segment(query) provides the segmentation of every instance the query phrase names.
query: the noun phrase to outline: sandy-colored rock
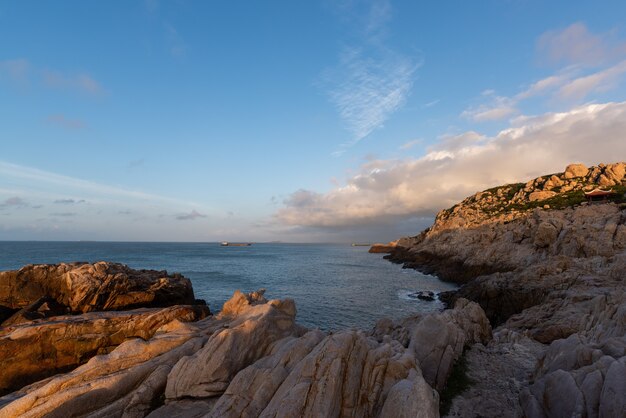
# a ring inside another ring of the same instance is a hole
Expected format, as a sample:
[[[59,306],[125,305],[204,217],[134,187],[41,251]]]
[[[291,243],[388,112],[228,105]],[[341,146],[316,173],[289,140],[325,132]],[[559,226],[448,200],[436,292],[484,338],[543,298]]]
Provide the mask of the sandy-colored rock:
[[[162,326],[174,320],[193,321],[205,315],[200,307],[182,306],[166,308],[149,308],[120,312],[97,312],[74,316],[58,316],[50,320],[38,320],[0,329],[0,393],[5,393],[54,374],[76,367],[98,353],[110,351],[127,339],[138,337],[147,340]]]
[[[551,190],[556,187],[562,187],[564,183],[564,181],[559,177],[555,175],[552,175],[543,185],[543,190]]]
[[[287,299],[282,301],[276,300],[254,305],[246,305],[245,310],[237,310],[228,327],[213,334],[205,346],[195,354],[181,360],[173,369],[169,376],[165,394],[168,399],[199,398],[220,395],[225,391],[236,374],[270,352],[272,344],[281,339],[291,336],[299,336],[304,330],[295,323],[295,305],[293,300]],[[225,309],[222,313],[222,318],[227,317]],[[237,300],[241,300],[236,293]]]
[[[195,330],[187,324],[180,323],[176,329],[170,328],[170,332],[158,334],[148,341],[141,339],[132,339],[123,343],[108,355],[97,356],[70,373],[58,375],[0,399],[0,418],[19,417],[27,418],[84,416],[97,417],[143,417],[152,409],[162,395],[168,372],[179,359],[194,352],[202,346],[203,337],[195,335]]]
[[[549,191],[535,191],[529,194],[529,201],[531,202],[538,201],[542,201],[550,198],[555,196],[557,192]]]
[[[220,312],[220,317],[225,317],[236,316],[247,309],[251,306],[261,304],[265,304],[268,300],[264,297],[265,289],[260,289],[257,291],[249,293],[244,293],[238,290],[236,290],[230,299],[224,303],[222,310]]]
[[[0,417],[59,417],[78,416],[101,417],[275,417],[326,416],[349,417],[438,417],[438,394],[423,377],[413,348],[406,348],[387,334],[380,341],[360,331],[343,331],[328,335],[318,330],[306,331],[294,324],[295,306],[291,300],[263,302],[262,291],[249,294],[236,293],[229,303],[228,313],[192,323],[171,322],[159,328],[152,337],[128,339],[108,354],[98,356],[69,373],[57,375],[0,398]],[[467,338],[481,333],[474,320],[476,305],[463,301],[456,310],[432,315],[439,317],[447,315]]]
[[[396,341],[381,344],[361,332],[353,331],[343,331],[326,337],[318,346],[295,367],[278,389],[260,417],[336,416],[340,417],[359,416],[374,416],[379,413],[392,386],[397,382],[408,377],[410,370],[418,370],[413,356]]]
[[[566,167],[563,177],[564,176],[565,179],[569,179],[579,177],[583,177],[587,175],[589,171],[589,169],[583,164],[571,164]]]
[[[433,390],[419,374],[411,370],[407,379],[404,379],[395,384],[390,390],[381,412],[378,418],[427,418],[439,416],[439,396],[437,391]]]
[[[276,391],[296,365],[325,337],[324,333],[318,330],[307,332],[302,338],[288,337],[278,341],[274,346],[270,354],[249,366],[237,374],[207,417],[258,417],[266,407]]]

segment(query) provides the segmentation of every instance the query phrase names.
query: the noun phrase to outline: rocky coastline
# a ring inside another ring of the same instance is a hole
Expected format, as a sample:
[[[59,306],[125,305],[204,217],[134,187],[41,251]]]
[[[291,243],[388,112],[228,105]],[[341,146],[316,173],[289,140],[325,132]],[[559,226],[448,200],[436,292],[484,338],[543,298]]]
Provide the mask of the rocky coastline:
[[[442,415],[458,417],[626,417],[626,208],[624,204],[626,164],[618,163],[588,168],[576,163],[562,172],[534,179],[525,184],[507,185],[481,192],[438,214],[432,227],[418,235],[375,246],[371,252],[389,252],[388,259],[462,285],[458,290],[438,295],[449,307],[441,312],[412,316],[399,321],[382,318],[372,330],[346,330],[329,333],[298,326],[294,300],[267,300],[262,289],[248,294],[237,290],[216,316],[194,296],[189,279],[162,271],[138,270],[107,262],[28,266],[19,270],[0,273],[0,418],[11,417],[436,417]],[[612,198],[599,204],[588,204],[583,192],[599,187],[612,188]]]
[[[466,352],[468,376],[475,384],[453,401],[449,416],[473,416],[468,410],[479,416],[502,416],[502,411],[513,417],[603,417],[626,416],[626,206],[623,202],[626,182],[626,163],[617,163],[588,168],[580,164],[569,165],[564,172],[538,178],[521,185],[507,185],[472,195],[452,208],[439,213],[433,226],[419,235],[401,239],[385,258],[462,285],[459,290],[441,294],[440,298],[452,306],[456,300],[472,300],[480,305],[493,327],[494,338],[486,345],[477,344]],[[615,190],[612,200],[588,203],[582,193],[597,188]]]

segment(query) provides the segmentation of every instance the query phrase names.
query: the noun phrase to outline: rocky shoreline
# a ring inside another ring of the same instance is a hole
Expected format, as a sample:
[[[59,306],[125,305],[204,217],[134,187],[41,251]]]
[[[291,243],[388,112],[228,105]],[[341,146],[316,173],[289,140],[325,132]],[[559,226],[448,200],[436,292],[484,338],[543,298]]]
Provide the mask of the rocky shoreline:
[[[479,416],[501,416],[504,409],[511,417],[605,417],[626,416],[626,208],[620,193],[615,200],[591,205],[583,201],[556,209],[536,198],[543,190],[552,192],[541,196],[553,202],[562,196],[550,190],[557,184],[573,187],[560,194],[606,186],[621,190],[626,179],[624,162],[587,168],[579,164],[568,166],[565,172],[532,180],[522,187],[516,186],[515,197],[503,199],[503,195],[510,192],[511,185],[476,194],[455,207],[440,213],[433,227],[417,236],[402,238],[386,258],[463,285],[458,291],[442,293],[439,298],[452,305],[458,300],[470,300],[480,304],[493,327],[494,338],[486,345],[477,344],[467,351],[468,376],[475,384],[454,400],[449,416],[473,416],[468,410]],[[531,202],[538,202],[526,211],[519,211],[519,207]],[[502,209],[493,212],[494,205]]]
[[[0,417],[321,417],[437,417],[441,414],[457,417],[626,417],[626,210],[617,191],[613,201],[590,205],[572,198],[599,185],[619,191],[626,180],[626,163],[587,168],[576,164],[559,173],[535,179],[523,185],[506,185],[476,194],[438,215],[433,226],[419,235],[376,246],[372,252],[390,252],[388,259],[463,285],[458,290],[439,295],[449,306],[442,312],[413,316],[397,322],[382,318],[372,330],[349,330],[327,333],[298,326],[294,300],[266,300],[263,290],[247,294],[237,291],[217,315],[211,315],[206,305],[194,298],[190,282],[182,276],[102,262],[28,266],[17,271],[0,273],[0,365],[3,371],[0,381]]]

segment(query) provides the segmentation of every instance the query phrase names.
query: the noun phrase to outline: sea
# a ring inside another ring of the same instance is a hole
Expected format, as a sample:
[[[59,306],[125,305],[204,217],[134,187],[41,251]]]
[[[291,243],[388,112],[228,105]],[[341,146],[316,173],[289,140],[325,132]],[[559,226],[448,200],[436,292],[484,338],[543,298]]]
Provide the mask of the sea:
[[[205,299],[213,312],[218,312],[236,289],[247,292],[264,288],[268,299],[293,298],[297,307],[297,322],[305,326],[329,330],[350,328],[369,329],[381,318],[399,319],[417,313],[425,313],[444,309],[440,300],[426,301],[409,296],[415,292],[425,290],[436,293],[453,289],[455,285],[384,260],[382,254],[369,254],[368,247],[345,244],[306,244],[258,243],[245,247],[221,246],[217,243],[157,243],[123,242],[5,242],[0,242],[0,271],[13,270],[29,264],[81,261],[93,262],[106,261],[123,263],[135,269],[154,269],[180,273],[191,280],[196,298]]]

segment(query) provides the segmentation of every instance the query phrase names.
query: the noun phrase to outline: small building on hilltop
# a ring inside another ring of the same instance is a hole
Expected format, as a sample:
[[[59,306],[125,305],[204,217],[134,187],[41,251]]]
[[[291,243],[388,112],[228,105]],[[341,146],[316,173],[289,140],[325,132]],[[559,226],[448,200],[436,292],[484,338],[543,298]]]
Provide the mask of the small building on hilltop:
[[[597,202],[604,202],[608,200],[614,193],[610,190],[603,190],[597,188],[589,192],[584,192],[585,196],[590,203]]]

